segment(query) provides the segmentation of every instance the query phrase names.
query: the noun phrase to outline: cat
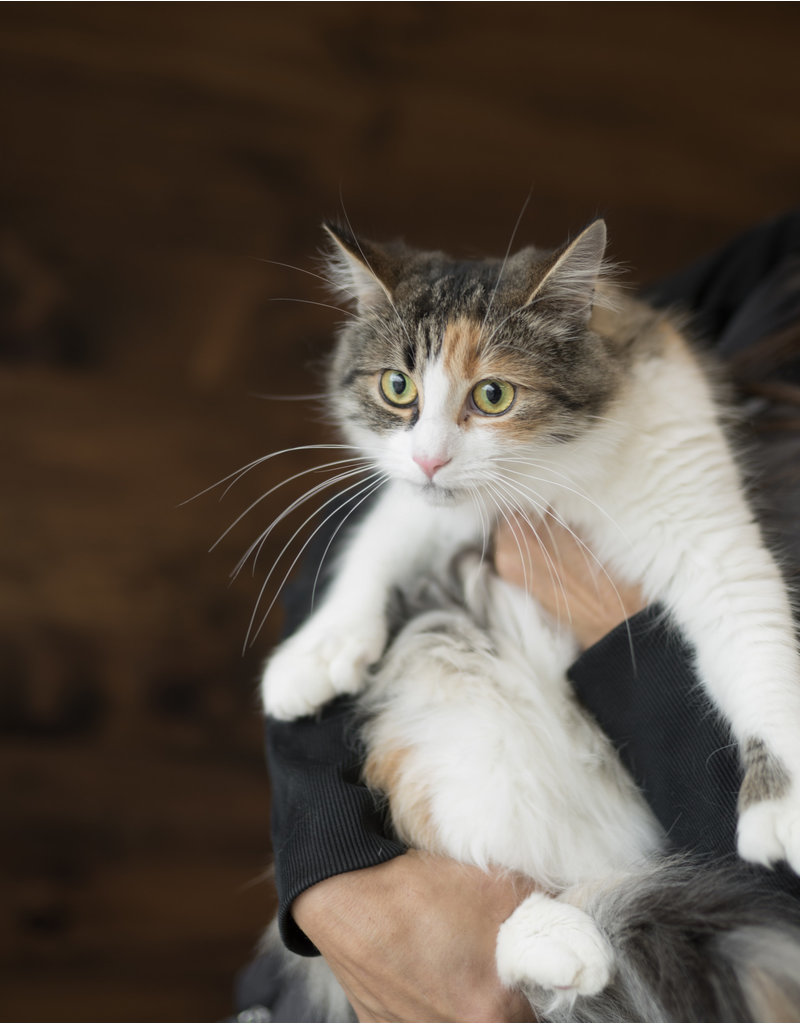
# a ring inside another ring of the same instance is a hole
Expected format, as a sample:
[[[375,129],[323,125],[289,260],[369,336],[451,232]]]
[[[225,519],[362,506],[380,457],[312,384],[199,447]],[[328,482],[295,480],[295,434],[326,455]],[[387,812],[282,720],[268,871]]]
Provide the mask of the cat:
[[[529,247],[504,260],[460,261],[394,243],[379,246],[331,224],[333,280],[356,303],[356,316],[343,327],[329,369],[328,397],[344,436],[380,472],[384,487],[342,554],[337,571],[319,608],[268,660],[261,684],[266,713],[283,721],[314,713],[336,694],[356,694],[365,713],[366,781],[386,795],[394,828],[410,844],[483,866],[497,865],[525,873],[552,894],[533,893],[498,932],[497,965],[502,982],[524,989],[537,1011],[556,1019],[690,1019],[643,985],[620,926],[666,888],[696,908],[717,906],[720,954],[744,978],[735,996],[720,982],[716,1005],[758,1016],[770,1015],[757,979],[774,970],[788,986],[800,973],[797,936],[765,927],[757,909],[737,922],[720,910],[731,883],[661,860],[664,836],[603,735],[573,701],[565,673],[577,650],[567,620],[553,621],[525,594],[499,581],[485,564],[493,524],[519,514],[545,530],[548,516],[578,532],[588,557],[642,588],[648,601],[662,604],[694,649],[698,676],[738,742],[745,772],[737,833],[739,854],[765,866],[783,859],[800,872],[800,669],[789,602],[779,570],[763,543],[722,425],[723,412],[709,373],[673,321],[616,288],[605,268],[606,225],[597,221],[553,254]],[[391,612],[399,600],[406,613],[400,622]]]

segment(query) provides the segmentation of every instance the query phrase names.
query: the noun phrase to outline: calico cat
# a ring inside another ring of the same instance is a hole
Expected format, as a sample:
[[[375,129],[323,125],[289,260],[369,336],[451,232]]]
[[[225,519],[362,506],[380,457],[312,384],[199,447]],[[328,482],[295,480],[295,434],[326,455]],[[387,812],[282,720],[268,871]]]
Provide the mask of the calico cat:
[[[758,899],[734,914],[724,907],[740,890],[725,876],[705,876],[660,858],[664,837],[604,736],[573,701],[565,673],[577,650],[567,620],[553,621],[528,596],[502,583],[487,569],[485,557],[493,524],[514,514],[545,530],[548,516],[575,529],[586,544],[587,558],[642,586],[647,600],[663,604],[694,649],[699,678],[739,744],[744,770],[737,841],[741,857],[766,865],[783,859],[800,872],[800,669],[788,599],[778,569],[763,543],[722,427],[720,406],[703,365],[671,319],[622,293],[604,272],[605,225],[599,220],[555,254],[528,248],[503,261],[459,261],[395,244],[376,246],[332,225],[334,280],[356,303],[357,315],[342,329],[329,371],[328,394],[344,435],[379,472],[386,485],[348,544],[321,607],[268,661],[261,686],[266,712],[279,720],[311,714],[338,693],[362,694],[367,783],[386,794],[394,828],[407,843],[479,865],[497,865],[525,873],[544,889],[525,900],[499,931],[496,962],[503,982],[523,988],[539,1013],[572,1019],[750,1019],[775,1014],[775,997],[800,1008],[800,946],[792,930],[768,928]],[[671,959],[678,976],[690,953],[665,946],[653,905],[673,895],[676,913],[702,919],[713,934],[694,987],[644,981],[643,963]],[[648,955],[632,953],[629,928],[636,918]]]

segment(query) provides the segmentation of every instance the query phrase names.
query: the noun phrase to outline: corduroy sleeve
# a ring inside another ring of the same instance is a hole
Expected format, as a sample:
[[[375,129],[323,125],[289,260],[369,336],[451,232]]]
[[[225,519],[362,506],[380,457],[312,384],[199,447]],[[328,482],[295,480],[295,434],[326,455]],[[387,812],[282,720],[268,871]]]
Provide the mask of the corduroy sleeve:
[[[278,917],[282,938],[290,950],[303,955],[316,955],[318,951],[289,914],[293,900],[308,887],[336,874],[377,865],[405,852],[405,847],[393,837],[378,803],[359,777],[364,754],[359,744],[352,698],[339,698],[323,708],[318,715],[287,722],[266,719],[266,749],[272,792],[272,834],[275,882],[279,900]],[[337,534],[344,515],[333,517],[317,537],[301,567],[300,572],[284,592],[284,635],[291,635],[308,616],[318,566],[322,563],[325,577],[332,570],[331,562],[324,560],[331,537]]]
[[[354,740],[352,703],[341,698],[328,705],[317,718],[306,718],[287,723],[267,720],[267,752],[273,791],[272,826],[276,885],[279,899],[279,922],[284,943],[294,952],[312,956],[318,951],[291,918],[290,908],[294,898],[311,885],[333,875],[379,864],[404,852],[406,848],[389,834],[382,812],[368,789],[358,780],[362,754]]]
[[[691,651],[658,607],[643,610],[583,653],[568,672],[577,696],[611,739],[676,849],[717,856],[731,855],[735,849],[736,803],[741,777],[736,744],[696,680]]]
[[[672,849],[712,859],[734,859],[738,792],[742,776],[737,747],[726,726],[698,684],[691,651],[661,609],[653,606],[636,615],[582,654],[568,672],[577,696],[608,734],[665,831]],[[783,862],[768,870],[754,865],[748,869],[768,885],[800,900],[800,878]]]

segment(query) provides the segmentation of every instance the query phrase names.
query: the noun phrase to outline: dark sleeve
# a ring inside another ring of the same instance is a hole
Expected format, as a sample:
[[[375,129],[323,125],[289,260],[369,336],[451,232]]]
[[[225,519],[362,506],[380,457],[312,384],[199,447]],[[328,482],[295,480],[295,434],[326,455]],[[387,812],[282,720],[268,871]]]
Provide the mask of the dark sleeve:
[[[658,608],[648,608],[623,624],[581,655],[568,673],[578,698],[610,737],[623,761],[644,794],[675,849],[718,856],[733,854],[735,847],[736,802],[741,778],[737,749],[724,724],[697,683],[691,651]]]
[[[391,833],[378,803],[359,777],[364,753],[359,745],[353,703],[351,698],[339,698],[322,709],[318,715],[283,723],[266,718],[266,748],[272,795],[272,835],[275,882],[279,900],[278,915],[282,938],[290,950],[307,956],[318,952],[290,915],[291,902],[308,887],[336,874],[377,865],[405,852],[405,847]],[[283,593],[284,635],[292,634],[311,612],[311,595],[317,585],[323,590],[332,567],[329,545],[347,517],[344,509],[332,517],[315,539],[297,575]],[[317,569],[321,564],[323,571],[317,582]]]
[[[279,899],[279,922],[284,943],[295,952],[310,956],[318,951],[291,918],[290,907],[296,896],[315,883],[336,874],[379,864],[404,852],[406,847],[390,836],[383,817],[370,791],[359,781],[362,753],[354,742],[352,701],[340,698],[326,707],[319,716],[286,723],[267,720],[267,753],[273,792],[272,825],[276,885]]]
[[[758,301],[758,293],[786,264],[794,261],[800,253],[800,210],[790,212],[738,235],[724,247],[700,260],[693,265],[645,289],[644,296],[656,306],[680,306],[691,314],[694,329],[717,346],[722,342],[722,354],[728,356],[739,347],[752,344],[760,336],[780,329],[780,323],[764,323],[764,307]],[[754,298],[758,307],[759,321],[743,316],[745,309]],[[733,345],[726,337],[738,339]]]

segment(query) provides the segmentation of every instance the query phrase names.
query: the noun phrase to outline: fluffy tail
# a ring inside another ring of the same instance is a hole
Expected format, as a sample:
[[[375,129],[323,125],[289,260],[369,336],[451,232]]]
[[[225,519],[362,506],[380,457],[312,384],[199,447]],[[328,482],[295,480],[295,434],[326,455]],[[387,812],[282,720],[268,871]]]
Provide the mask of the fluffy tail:
[[[691,865],[670,863],[613,890],[597,895],[583,906],[605,934],[616,952],[617,968],[613,981],[600,995],[578,998],[572,1006],[554,1014],[552,1007],[537,1007],[552,1021],[800,1021],[800,914],[796,900],[756,878],[755,873],[744,866],[712,869]]]

